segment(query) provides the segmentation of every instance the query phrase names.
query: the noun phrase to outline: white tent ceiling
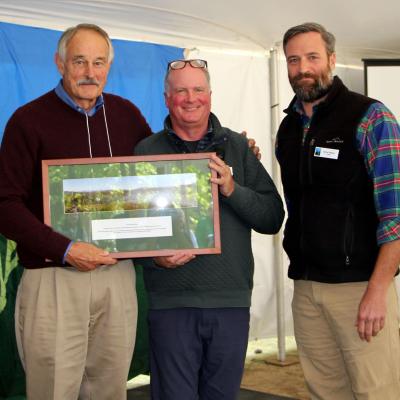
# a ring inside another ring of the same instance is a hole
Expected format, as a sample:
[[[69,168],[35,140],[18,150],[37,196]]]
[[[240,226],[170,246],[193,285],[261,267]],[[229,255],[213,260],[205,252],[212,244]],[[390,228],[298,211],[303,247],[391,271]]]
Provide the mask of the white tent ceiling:
[[[336,35],[338,44],[338,55],[341,62],[360,62],[360,58],[379,57],[400,57],[400,0],[335,0],[328,2],[321,0],[286,1],[274,0],[195,0],[148,0],[144,1],[114,0],[0,0],[0,21],[62,30],[79,22],[94,22],[105,28],[112,37],[174,45],[187,48],[200,47],[212,47],[221,50],[236,50],[256,52],[264,52],[281,40],[283,34],[288,27],[307,21],[317,21],[324,25]]]

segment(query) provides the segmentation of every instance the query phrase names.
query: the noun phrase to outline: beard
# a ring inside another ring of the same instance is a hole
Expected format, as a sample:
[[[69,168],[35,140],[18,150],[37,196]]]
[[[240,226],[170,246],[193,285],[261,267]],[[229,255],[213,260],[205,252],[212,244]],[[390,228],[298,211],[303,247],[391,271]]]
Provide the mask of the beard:
[[[306,72],[307,73],[300,73],[293,77],[289,77],[289,80],[292,87],[299,100],[306,102],[313,102],[323,97],[327,94],[331,87],[332,83],[332,72],[329,66],[323,71],[318,75]],[[304,78],[308,78],[314,81],[311,83],[303,83],[300,81]]]

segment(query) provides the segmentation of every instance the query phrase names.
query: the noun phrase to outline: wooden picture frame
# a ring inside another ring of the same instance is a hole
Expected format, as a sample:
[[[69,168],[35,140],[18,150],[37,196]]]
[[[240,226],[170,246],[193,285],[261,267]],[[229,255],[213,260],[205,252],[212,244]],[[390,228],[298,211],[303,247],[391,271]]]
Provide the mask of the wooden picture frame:
[[[216,254],[221,253],[219,216],[218,185],[210,183],[210,177],[217,174],[207,166],[212,154],[216,153],[194,153],[122,157],[42,160],[44,223],[72,240],[89,242],[108,251],[116,258],[146,257],[170,255],[182,250],[195,254]]]

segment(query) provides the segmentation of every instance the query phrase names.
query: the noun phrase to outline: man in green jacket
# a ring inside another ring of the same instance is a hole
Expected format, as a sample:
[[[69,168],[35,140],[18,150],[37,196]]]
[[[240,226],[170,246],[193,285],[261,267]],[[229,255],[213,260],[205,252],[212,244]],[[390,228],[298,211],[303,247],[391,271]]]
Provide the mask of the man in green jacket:
[[[284,215],[282,201],[269,175],[247,144],[247,140],[241,135],[221,126],[216,116],[211,113],[211,94],[209,74],[205,60],[179,60],[169,63],[165,83],[165,100],[169,111],[164,130],[140,142],[135,149],[136,155],[176,153],[215,152],[221,157],[213,156],[209,165],[218,175],[210,180],[218,185],[219,189],[222,254],[216,255],[200,255],[196,257],[188,251],[178,251],[172,256],[143,259],[146,286],[149,294],[150,309],[149,316],[152,400],[235,399],[239,390],[248,339],[249,318],[254,264],[251,248],[251,230],[272,235],[280,229]]]

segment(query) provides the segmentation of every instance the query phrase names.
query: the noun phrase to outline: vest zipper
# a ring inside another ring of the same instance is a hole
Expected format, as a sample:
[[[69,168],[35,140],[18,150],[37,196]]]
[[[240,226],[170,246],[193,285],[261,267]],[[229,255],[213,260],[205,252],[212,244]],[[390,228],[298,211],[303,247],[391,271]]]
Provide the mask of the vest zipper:
[[[305,197],[304,190],[302,190],[301,198],[300,202],[300,231],[299,246],[302,253],[304,253],[305,249],[304,242],[304,233],[303,229],[304,223],[303,224],[304,218],[304,213]],[[299,177],[299,181],[300,185],[304,186],[308,184],[308,182],[304,182],[304,166],[306,161],[308,168],[310,164],[309,161],[304,159],[306,157],[305,152],[305,147],[306,143],[303,140],[300,150],[300,154]],[[309,271],[308,270],[308,266],[305,262],[304,266],[304,270],[303,275],[301,279],[308,280]],[[309,150],[307,155],[309,159]]]
[[[353,220],[354,214],[352,208],[350,207],[347,213],[346,217],[344,235],[344,246],[345,264],[348,268],[351,264],[351,260],[350,255],[352,254],[353,242]]]
[[[315,143],[315,138],[312,138],[309,143],[308,156],[308,172],[309,184],[312,184],[313,180],[312,174],[311,169],[312,171],[311,165],[312,167],[312,159],[313,153],[312,149]]]

